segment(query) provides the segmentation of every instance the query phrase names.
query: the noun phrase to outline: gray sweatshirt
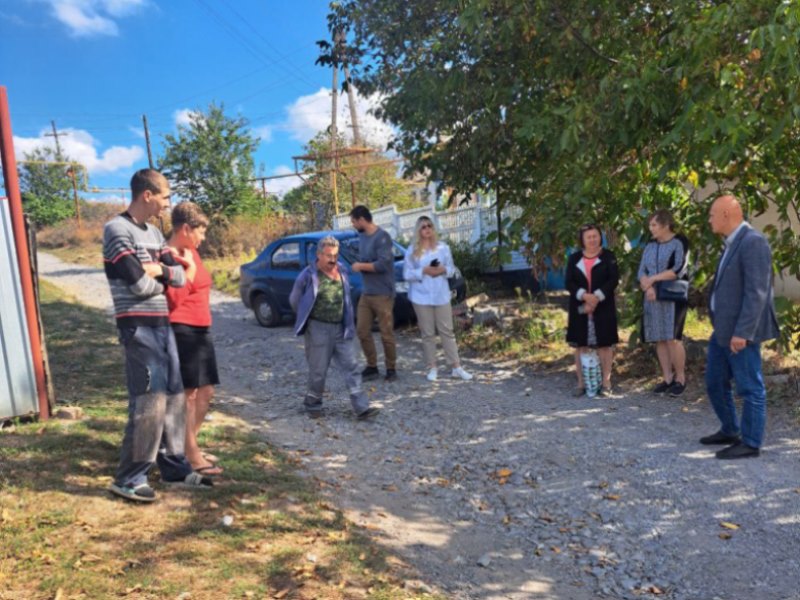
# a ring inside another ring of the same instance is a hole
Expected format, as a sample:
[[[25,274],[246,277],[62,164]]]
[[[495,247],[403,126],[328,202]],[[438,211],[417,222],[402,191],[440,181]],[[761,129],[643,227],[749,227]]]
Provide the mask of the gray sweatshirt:
[[[374,234],[370,235],[363,233],[359,234],[359,261],[371,263],[375,266],[375,272],[362,272],[363,282],[363,294],[395,297],[395,282],[393,244],[390,235],[384,230],[379,227]]]

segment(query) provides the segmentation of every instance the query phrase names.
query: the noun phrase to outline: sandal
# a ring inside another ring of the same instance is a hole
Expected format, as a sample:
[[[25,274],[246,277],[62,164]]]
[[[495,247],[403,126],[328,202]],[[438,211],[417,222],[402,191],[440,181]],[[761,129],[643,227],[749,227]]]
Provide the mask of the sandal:
[[[203,476],[211,476],[220,475],[224,472],[223,468],[217,465],[212,464],[208,464],[197,468],[193,468],[193,471]]]
[[[202,455],[203,459],[211,463],[215,463],[219,462],[219,458],[215,455],[210,453],[204,452],[200,455]]]

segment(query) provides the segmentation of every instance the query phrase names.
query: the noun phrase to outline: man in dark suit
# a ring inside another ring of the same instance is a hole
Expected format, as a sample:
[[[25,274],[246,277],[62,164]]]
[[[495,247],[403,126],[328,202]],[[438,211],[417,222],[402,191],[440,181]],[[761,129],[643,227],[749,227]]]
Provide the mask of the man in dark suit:
[[[733,459],[759,456],[763,440],[766,418],[766,392],[762,375],[760,348],[761,342],[778,337],[779,331],[773,300],[773,274],[770,248],[764,236],[755,230],[744,220],[741,206],[733,195],[724,195],[714,200],[709,213],[709,223],[713,232],[724,237],[725,249],[718,264],[709,301],[713,332],[709,341],[705,379],[708,396],[721,425],[719,432],[699,439],[703,445],[730,444],[727,448],[716,452],[718,459]],[[734,403],[731,379],[735,380],[737,393],[744,399],[740,424]]]

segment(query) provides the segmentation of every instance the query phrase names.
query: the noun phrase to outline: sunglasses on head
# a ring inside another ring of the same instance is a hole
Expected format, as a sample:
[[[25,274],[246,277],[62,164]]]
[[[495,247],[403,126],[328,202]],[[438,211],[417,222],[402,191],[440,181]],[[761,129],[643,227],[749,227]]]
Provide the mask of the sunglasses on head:
[[[433,227],[432,223],[423,223],[420,225],[420,229],[432,229]]]

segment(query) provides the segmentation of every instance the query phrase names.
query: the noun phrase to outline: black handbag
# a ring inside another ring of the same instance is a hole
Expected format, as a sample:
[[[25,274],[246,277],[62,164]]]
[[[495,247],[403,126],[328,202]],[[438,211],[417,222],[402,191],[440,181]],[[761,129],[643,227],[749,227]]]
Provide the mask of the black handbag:
[[[676,302],[688,302],[688,296],[689,282],[681,279],[655,282],[656,299],[659,301]],[[657,245],[656,268],[658,270],[658,251],[661,245]]]
[[[684,302],[688,301],[688,296],[689,282],[684,280],[672,280],[670,281],[659,281],[655,283],[656,298],[658,301],[679,302]]]

